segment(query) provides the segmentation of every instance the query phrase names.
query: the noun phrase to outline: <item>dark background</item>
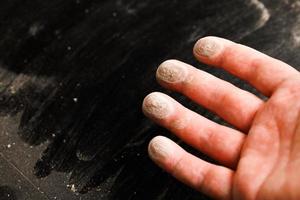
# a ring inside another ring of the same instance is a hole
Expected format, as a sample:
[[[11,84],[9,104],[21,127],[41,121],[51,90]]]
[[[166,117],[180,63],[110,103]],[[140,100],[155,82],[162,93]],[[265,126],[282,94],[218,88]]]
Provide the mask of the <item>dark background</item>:
[[[163,172],[150,161],[146,151],[149,140],[156,135],[161,134],[173,137],[167,131],[155,125],[142,115],[141,106],[144,96],[153,91],[161,91],[166,92],[184,104],[201,114],[220,123],[225,123],[212,113],[190,102],[183,97],[165,90],[155,82],[155,70],[162,61],[171,58],[180,59],[257,94],[255,90],[245,83],[219,69],[212,68],[196,62],[192,55],[192,47],[198,38],[208,35],[221,36],[250,46],[282,60],[297,68],[300,63],[300,0],[294,0],[172,0],[166,1],[144,0],[0,0],[0,200],[47,199],[114,199],[173,199],[177,200],[208,199],[203,195],[192,191]]]

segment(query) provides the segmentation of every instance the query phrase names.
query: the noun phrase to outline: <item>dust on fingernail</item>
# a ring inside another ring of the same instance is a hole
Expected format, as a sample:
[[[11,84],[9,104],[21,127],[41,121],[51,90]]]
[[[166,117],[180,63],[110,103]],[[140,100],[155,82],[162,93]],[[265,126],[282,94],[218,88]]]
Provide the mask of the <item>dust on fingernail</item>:
[[[210,37],[205,37],[207,38],[203,38],[198,41],[195,46],[195,51],[198,55],[206,57],[211,57],[217,54],[221,49],[221,45],[217,40]]]
[[[173,153],[174,153],[172,144],[171,143],[168,139],[162,136],[158,136],[154,138],[153,138],[149,144],[148,149],[149,154],[152,159],[156,161],[163,161],[169,158],[171,158]]]
[[[151,117],[158,118],[156,119],[161,119],[165,118],[173,112],[173,109],[172,102],[169,101],[171,100],[168,100],[166,95],[163,94],[158,92],[155,92],[150,94],[146,97],[145,98],[143,102],[143,110],[145,114]]]
[[[169,60],[164,62],[158,67],[156,75],[157,79],[165,82],[172,83],[176,83],[184,81],[187,75],[187,69],[184,65],[184,64],[178,61],[173,60]]]

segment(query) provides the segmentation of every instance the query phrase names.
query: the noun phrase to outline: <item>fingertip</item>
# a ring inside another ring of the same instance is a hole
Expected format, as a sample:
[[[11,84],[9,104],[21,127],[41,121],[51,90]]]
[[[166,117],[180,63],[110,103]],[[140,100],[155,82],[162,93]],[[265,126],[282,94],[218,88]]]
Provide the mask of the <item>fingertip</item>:
[[[173,141],[163,136],[156,136],[149,142],[148,149],[148,153],[151,159],[157,164],[161,167],[167,170],[172,166],[172,162],[174,157],[175,151],[175,146]]]
[[[198,40],[194,46],[193,51],[196,58],[200,59],[200,60],[204,58],[205,59],[211,59],[217,57],[222,51],[224,47],[223,46],[222,39],[217,37],[212,36],[208,36]]]
[[[167,118],[170,115],[174,112],[174,107],[168,96],[162,93],[158,92],[154,92],[152,93],[151,93],[144,98],[142,106],[142,109],[145,115],[151,118],[159,120]]]
[[[184,81],[188,74],[188,70],[186,66],[181,62],[177,60],[173,59],[165,61],[158,67],[158,68],[156,72],[156,78],[159,82],[161,81],[168,84],[172,84],[179,83]]]

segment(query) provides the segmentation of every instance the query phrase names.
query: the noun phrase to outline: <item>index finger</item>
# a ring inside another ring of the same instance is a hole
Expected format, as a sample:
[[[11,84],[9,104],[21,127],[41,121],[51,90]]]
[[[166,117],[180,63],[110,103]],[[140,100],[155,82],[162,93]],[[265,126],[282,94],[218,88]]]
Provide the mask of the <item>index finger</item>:
[[[295,69],[287,64],[279,60],[273,58],[269,56],[244,45],[238,44],[228,40],[216,37],[209,36],[201,39],[195,44],[194,50],[194,54],[196,58],[200,61],[210,65],[217,66],[221,67],[230,73],[250,83],[266,96],[270,96],[282,82],[292,77],[296,76],[300,77],[299,72]]]

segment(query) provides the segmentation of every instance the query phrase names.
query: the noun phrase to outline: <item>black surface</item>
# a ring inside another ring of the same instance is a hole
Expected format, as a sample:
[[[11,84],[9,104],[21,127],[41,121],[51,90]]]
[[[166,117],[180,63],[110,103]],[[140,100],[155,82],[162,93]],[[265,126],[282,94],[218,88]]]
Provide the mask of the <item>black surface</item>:
[[[152,137],[159,134],[172,135],[165,130],[156,126],[142,115],[141,108],[143,97],[150,92],[159,90],[169,93],[181,102],[201,114],[223,124],[221,119],[202,108],[194,105],[182,97],[158,87],[154,76],[157,66],[163,61],[169,58],[177,58],[192,64],[201,69],[232,82],[247,90],[256,93],[250,86],[220,70],[197,63],[191,54],[193,45],[198,38],[208,35],[221,36],[248,45],[275,57],[283,60],[297,68],[300,63],[300,2],[296,0],[283,1],[279,0],[229,0],[225,1],[213,0],[166,1],[108,0],[99,1],[91,0],[1,0],[0,4],[0,182],[0,194],[2,199],[178,199],[208,199],[202,195],[187,188],[163,172],[150,161],[146,152],[147,144]]]

